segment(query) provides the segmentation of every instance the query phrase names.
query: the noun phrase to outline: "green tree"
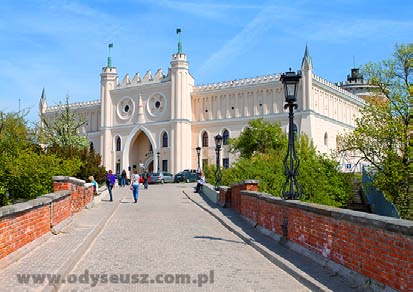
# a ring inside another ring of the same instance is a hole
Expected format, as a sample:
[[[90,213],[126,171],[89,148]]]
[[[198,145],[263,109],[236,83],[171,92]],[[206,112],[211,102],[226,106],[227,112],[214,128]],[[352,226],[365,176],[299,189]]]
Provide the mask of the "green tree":
[[[69,99],[70,98],[66,97],[66,103],[62,111],[58,113],[50,124],[46,119],[43,119],[44,127],[39,130],[39,141],[49,147],[65,149],[63,152],[68,151],[68,155],[72,155],[72,150],[88,147],[89,143],[87,137],[81,134],[81,129],[87,122],[79,118],[70,110]]]
[[[14,155],[17,149],[25,149],[31,145],[31,133],[24,118],[25,113],[8,113],[0,112],[0,154]]]
[[[277,149],[282,149],[287,143],[287,138],[280,127],[279,123],[273,122],[267,122],[262,119],[258,119],[249,121],[248,126],[238,138],[230,139],[229,146],[231,153],[239,153],[241,158],[249,158],[256,152],[262,153],[264,154]]]
[[[23,150],[19,150],[16,156],[13,158],[8,157],[8,159],[4,161],[5,165],[7,188],[11,202],[33,199],[41,195],[53,192],[53,185],[52,176],[62,175],[65,176],[74,176],[78,171],[82,163],[81,159],[63,159],[51,154],[33,152],[30,148]]]
[[[9,180],[8,173],[8,161],[15,161],[20,151],[30,147],[30,132],[24,119],[25,113],[8,113],[0,112],[0,177],[2,178],[0,181],[0,206],[8,204],[12,198],[9,195],[8,184]]]
[[[369,80],[373,86],[371,90],[372,97],[366,103],[359,116],[356,120],[356,128],[353,132],[338,136],[338,153],[358,157],[360,161],[366,162],[371,166],[373,178],[376,186],[383,191],[388,200],[396,205],[402,218],[412,218],[413,214],[409,206],[411,199],[408,192],[409,146],[409,93],[408,88],[409,70],[409,50],[407,45],[396,45],[394,54],[390,59],[377,63],[369,63],[362,68],[363,75]]]
[[[239,153],[239,159],[228,169],[223,170],[222,184],[229,185],[247,179],[258,179],[260,191],[272,194],[280,197],[285,179],[283,160],[287,152],[287,135],[282,130],[278,123],[267,122],[260,119],[249,123],[249,130],[244,132],[237,138],[230,140],[230,149],[235,153]],[[304,196],[303,200],[323,204],[335,206],[347,206],[351,194],[349,181],[344,174],[339,171],[337,162],[323,155],[317,153],[316,149],[306,135],[300,135],[296,145],[297,149],[297,153],[301,161],[299,172],[298,179],[304,190]]]
[[[79,151],[79,156],[81,161],[83,161],[82,165],[76,175],[76,177],[87,181],[89,176],[94,176],[94,179],[99,183],[104,183],[106,176],[106,170],[104,166],[101,166],[101,158],[100,154],[96,153],[95,150],[89,150],[86,148],[84,148]]]

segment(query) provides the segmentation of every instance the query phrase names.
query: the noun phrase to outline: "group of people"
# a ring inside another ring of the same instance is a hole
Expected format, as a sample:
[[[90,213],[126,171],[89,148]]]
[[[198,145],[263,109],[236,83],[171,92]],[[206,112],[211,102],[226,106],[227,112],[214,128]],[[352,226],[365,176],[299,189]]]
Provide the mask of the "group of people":
[[[133,195],[134,201],[136,204],[138,199],[139,185],[141,181],[143,181],[144,189],[148,189],[148,185],[150,176],[149,172],[145,169],[142,176],[142,180],[141,179],[140,175],[139,175],[137,170],[135,169],[131,177],[130,190],[131,188]],[[113,170],[109,170],[106,176],[106,185],[109,193],[110,201],[113,201],[113,187],[115,184],[116,178],[112,171]],[[120,176],[120,181],[119,183],[121,187],[125,187],[126,185],[127,175],[125,170],[123,170]]]
[[[131,177],[130,190],[131,188],[133,196],[135,204],[137,203],[139,191],[139,184],[143,179],[144,189],[148,189],[148,186],[150,175],[145,169],[144,173],[142,175],[142,180],[136,169],[135,169]],[[113,187],[115,184],[116,178],[112,171],[113,170],[109,170],[106,176],[106,185],[109,193],[110,201],[113,201]],[[200,192],[202,186],[206,183],[205,177],[203,172],[201,172],[194,192]],[[126,185],[127,175],[125,170],[123,170],[120,177],[120,186],[125,187]],[[94,186],[95,193],[96,193],[98,186],[96,182],[92,176],[88,178]]]

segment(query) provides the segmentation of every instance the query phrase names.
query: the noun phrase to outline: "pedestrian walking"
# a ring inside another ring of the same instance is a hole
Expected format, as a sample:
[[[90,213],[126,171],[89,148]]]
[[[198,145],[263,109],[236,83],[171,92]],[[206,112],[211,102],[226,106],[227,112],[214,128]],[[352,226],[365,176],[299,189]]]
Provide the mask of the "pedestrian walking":
[[[134,170],[134,173],[131,178],[131,187],[130,187],[133,193],[134,202],[137,203],[138,198],[139,186],[140,177],[137,170]]]
[[[121,187],[125,187],[126,183],[126,181],[127,175],[125,170],[124,168],[121,174]]]
[[[143,178],[144,189],[148,189],[148,185],[149,175],[146,169],[145,171],[144,169]]]
[[[109,170],[106,176],[106,185],[109,193],[110,199],[110,201],[113,201],[112,190],[115,183],[115,177],[112,172],[112,170]]]

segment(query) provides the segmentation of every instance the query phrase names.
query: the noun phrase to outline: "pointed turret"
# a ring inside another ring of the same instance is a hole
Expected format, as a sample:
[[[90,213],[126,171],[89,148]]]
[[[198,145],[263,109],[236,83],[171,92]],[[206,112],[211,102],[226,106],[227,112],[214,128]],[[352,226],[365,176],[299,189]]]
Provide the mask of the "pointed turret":
[[[313,67],[312,63],[312,59],[309,53],[309,50],[307,44],[306,44],[304,56],[302,60],[301,68],[303,77],[301,83],[302,92],[302,96],[300,102],[302,105],[302,109],[305,110],[309,109],[311,97],[312,87],[312,80],[313,76],[312,71]]]
[[[308,47],[306,43],[305,51],[301,66],[302,70],[308,69],[312,70],[313,66],[312,65],[312,59],[309,53]]]
[[[42,89],[41,100],[40,98],[41,102],[42,102],[46,100],[45,89],[44,88]]]
[[[39,118],[40,116],[39,126],[42,127],[43,125],[43,115],[48,107],[46,97],[45,90],[43,87],[41,97],[39,103]]]

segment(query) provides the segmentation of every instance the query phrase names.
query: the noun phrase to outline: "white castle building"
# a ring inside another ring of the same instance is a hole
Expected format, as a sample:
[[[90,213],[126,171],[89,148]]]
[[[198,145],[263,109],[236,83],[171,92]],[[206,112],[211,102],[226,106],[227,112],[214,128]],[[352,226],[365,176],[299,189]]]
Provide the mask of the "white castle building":
[[[116,67],[111,66],[111,57],[108,58],[108,65],[101,70],[100,100],[70,104],[70,109],[77,113],[79,117],[87,121],[85,131],[92,147],[102,155],[103,165],[118,172],[124,169],[131,171],[135,168],[145,167],[152,171],[160,170],[175,173],[185,169],[197,169],[199,163],[195,147],[201,146],[200,160],[202,165],[214,163],[216,158],[214,136],[220,133],[223,137],[223,150],[221,154],[221,165],[228,167],[236,157],[228,152],[227,137],[238,137],[250,120],[261,118],[270,121],[278,121],[287,132],[288,126],[288,114],[284,107],[284,92],[279,74],[274,74],[202,85],[195,85],[195,79],[190,73],[187,55],[182,52],[182,47],[179,41],[177,53],[173,54],[169,69],[165,75],[160,68],[153,76],[149,70],[142,78],[138,72],[132,79],[127,73],[120,83]],[[364,103],[363,99],[314,74],[311,57],[306,47],[301,67],[302,73],[297,101],[299,107],[295,112],[295,123],[299,133],[306,133],[320,152],[328,153],[336,147],[337,133],[354,130],[355,119]],[[53,120],[57,111],[64,109],[62,105],[49,107],[43,95],[39,106],[41,119]]]

